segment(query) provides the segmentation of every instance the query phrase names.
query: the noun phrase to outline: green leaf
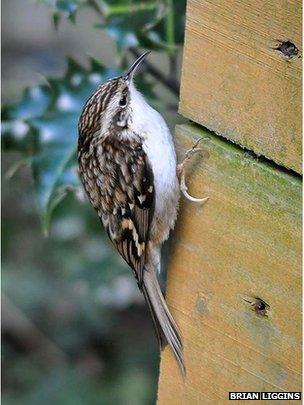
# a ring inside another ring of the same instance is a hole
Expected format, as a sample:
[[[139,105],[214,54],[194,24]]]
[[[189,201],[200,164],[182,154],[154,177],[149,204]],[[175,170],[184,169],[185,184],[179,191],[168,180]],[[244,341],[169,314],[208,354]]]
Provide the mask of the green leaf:
[[[79,4],[79,2],[75,0],[57,0],[56,3],[56,7],[57,7],[59,11],[66,12],[70,14],[71,14],[75,13]]]
[[[12,178],[19,169],[23,166],[30,166],[32,159],[31,157],[24,157],[13,164],[5,174],[5,179],[8,180]]]
[[[90,59],[90,68],[86,69],[69,58],[65,75],[61,79],[47,78],[49,85],[36,86],[25,91],[19,103],[3,108],[2,140],[3,149],[19,151],[21,155],[21,161],[30,163],[33,171],[35,192],[41,217],[43,232],[47,234],[54,209],[65,197],[70,190],[75,190],[79,185],[77,170],[76,153],[78,133],[77,126],[81,111],[85,102],[99,84],[122,73],[122,69],[116,69],[106,68],[94,59]],[[149,97],[150,101],[155,102],[155,97],[152,90],[152,83],[138,74],[137,83],[139,88]],[[9,172],[14,173],[16,168],[12,167]]]
[[[61,15],[65,15],[73,22],[75,22],[76,14],[79,8],[84,5],[88,5],[101,16],[102,22],[95,26],[99,28],[104,29],[115,39],[117,46],[120,51],[130,47],[141,46],[154,50],[165,51],[171,53],[176,51],[177,47],[183,43],[185,16],[186,0],[174,1],[170,0],[79,0],[39,0],[50,6],[53,11],[53,21],[56,28],[58,27]]]
[[[38,0],[41,2],[49,6],[51,9],[53,13],[53,22],[56,29],[58,28],[61,18],[62,15],[68,18],[74,23],[75,23],[76,14],[79,8],[83,5],[87,3],[87,0]]]
[[[177,46],[183,43],[184,23],[186,0],[175,1],[169,0],[145,0],[147,1],[137,0],[133,1],[125,0],[118,2],[114,0],[96,0],[95,2],[99,7],[100,13],[105,21],[101,24],[97,25],[99,28],[106,29],[115,40],[119,50],[129,47],[140,46],[155,50],[174,52]]]
[[[61,19],[61,16],[59,12],[54,12],[53,15],[53,23],[56,30],[58,29]]]
[[[75,155],[77,140],[77,114],[70,112],[61,112],[56,110],[43,117],[31,120],[33,127],[36,128],[39,134],[39,148],[40,152],[34,156],[32,165],[34,176],[36,193],[38,200],[40,210],[43,214],[42,219],[43,232],[47,234],[49,226],[50,218],[53,211],[66,194],[63,186],[77,186],[78,182],[77,176],[74,169],[76,162]]]

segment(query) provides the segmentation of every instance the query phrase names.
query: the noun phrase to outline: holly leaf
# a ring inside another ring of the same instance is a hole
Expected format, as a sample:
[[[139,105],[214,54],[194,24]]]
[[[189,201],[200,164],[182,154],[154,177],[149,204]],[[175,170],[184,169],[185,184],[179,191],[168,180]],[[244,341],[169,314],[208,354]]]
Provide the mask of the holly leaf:
[[[53,12],[53,21],[56,28],[57,28],[63,15],[67,16],[71,21],[75,22],[76,14],[80,7],[85,5],[89,6],[100,15],[103,22],[95,26],[106,30],[115,40],[118,50],[122,51],[127,48],[141,46],[152,50],[165,51],[171,53],[175,52],[179,46],[183,43],[185,16],[186,0],[172,1],[174,0],[76,0],[40,0],[51,8]]]
[[[173,52],[176,51],[176,47],[183,42],[184,23],[186,0],[175,1],[169,0],[160,0],[154,1],[148,0],[144,1],[140,0],[122,0],[118,2],[115,0],[96,0],[95,3],[99,6],[99,10],[105,22],[96,26],[106,30],[115,40],[119,50],[130,47],[140,46],[154,50]]]
[[[78,64],[73,60],[69,58],[64,78],[47,78],[48,85],[41,85],[26,89],[20,101],[14,105],[4,107],[2,114],[2,145],[5,150],[14,150],[20,152],[20,161],[31,165],[34,179],[34,187],[42,222],[43,232],[47,234],[52,216],[54,210],[70,191],[76,190],[79,186],[77,171],[76,151],[78,134],[77,125],[81,111],[85,102],[99,84],[122,73],[122,69],[116,69],[106,68],[94,59],[90,59],[90,68],[86,69]],[[142,76],[138,74],[137,85],[154,104],[156,99],[152,89],[152,83]],[[16,171],[17,164],[9,171],[10,175]]]
[[[41,2],[49,6],[52,11],[53,15],[53,21],[56,28],[58,28],[58,26],[60,22],[62,16],[64,16],[68,18],[74,23],[75,23],[76,15],[77,12],[80,7],[87,3],[87,0],[38,0]]]

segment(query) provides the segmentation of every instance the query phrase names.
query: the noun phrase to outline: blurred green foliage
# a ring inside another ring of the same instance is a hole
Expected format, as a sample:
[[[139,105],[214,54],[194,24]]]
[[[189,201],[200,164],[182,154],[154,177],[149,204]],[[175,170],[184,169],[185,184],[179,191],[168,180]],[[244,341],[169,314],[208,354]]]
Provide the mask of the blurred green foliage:
[[[77,190],[79,183],[76,169],[77,127],[80,112],[85,101],[99,84],[121,73],[121,69],[107,69],[98,62],[91,58],[89,69],[85,69],[69,58],[65,76],[59,79],[48,79],[48,84],[33,87],[26,90],[22,98],[17,104],[5,107],[2,113],[3,124],[2,129],[2,140],[4,148],[18,150],[21,156],[19,164],[31,164],[35,183],[35,190],[42,220],[43,231],[46,235],[49,228],[51,215],[56,206],[63,200],[69,190]],[[137,82],[153,104],[153,95],[152,86],[147,80],[143,81],[143,77],[139,75]],[[11,170],[18,169],[18,163]]]
[[[170,62],[172,76],[175,70],[177,51],[183,40],[185,1],[165,1],[39,0],[49,5],[56,27],[65,16],[77,25],[77,12],[80,7],[91,7],[101,19],[96,28],[106,30],[116,41],[120,64],[114,69],[105,67],[98,61],[91,59],[89,68],[82,67],[74,60],[68,59],[66,73],[62,78],[46,78],[45,83],[26,89],[18,103],[2,108],[2,148],[5,153],[4,170],[4,183],[9,185],[5,201],[14,201],[11,207],[7,205],[2,223],[3,249],[3,266],[2,289],[4,294],[3,309],[3,399],[5,404],[155,404],[157,381],[158,349],[150,319],[131,272],[112,248],[93,211],[82,195],[77,174],[76,156],[77,138],[77,121],[85,101],[96,87],[105,80],[120,74],[140,47],[161,51]],[[174,122],[176,111],[172,112],[164,94],[169,91],[177,104],[177,95],[170,83],[175,77],[162,80],[149,70],[137,75],[136,84],[153,106]],[[37,207],[41,219],[40,225],[33,207]],[[42,238],[41,223],[43,232],[48,238]]]
[[[74,22],[76,21],[76,14],[79,8],[84,7],[92,7],[99,14],[103,21],[95,27],[107,30],[113,37],[116,41],[118,49],[122,51],[131,46],[140,46],[149,48],[151,50],[159,50],[173,53],[177,51],[177,46],[181,45],[183,41],[185,6],[185,0],[173,1],[175,0],[69,0],[39,0],[51,6],[55,26],[58,26],[60,20],[64,15]]]

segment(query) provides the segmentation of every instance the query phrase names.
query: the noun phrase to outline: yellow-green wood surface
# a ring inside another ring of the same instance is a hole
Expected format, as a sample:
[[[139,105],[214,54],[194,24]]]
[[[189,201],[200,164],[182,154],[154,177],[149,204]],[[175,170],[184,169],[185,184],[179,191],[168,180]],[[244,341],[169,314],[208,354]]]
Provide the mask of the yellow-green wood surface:
[[[235,0],[187,0],[185,43],[183,55],[180,108],[181,114],[190,119],[249,149],[299,173],[302,172],[301,157],[302,153],[301,108],[301,89],[302,61],[299,57],[302,49],[302,2],[298,0],[257,0],[253,1]],[[282,53],[273,49],[279,45],[279,40],[292,42],[300,51],[291,59],[283,57]]]
[[[228,391],[301,391],[301,182],[299,177],[280,170],[273,165],[258,161],[240,148],[194,125],[177,126],[175,139],[180,156],[199,137],[209,137],[201,145],[206,151],[202,156],[198,156],[189,164],[187,177],[191,194],[198,197],[209,196],[208,202],[202,206],[182,200],[177,227],[174,232],[171,259],[168,269],[167,300],[183,336],[187,375],[184,383],[171,352],[167,347],[162,354],[158,398],[158,405],[199,404],[220,404],[228,402]],[[256,296],[270,305],[266,316],[258,315],[247,301],[254,300]]]

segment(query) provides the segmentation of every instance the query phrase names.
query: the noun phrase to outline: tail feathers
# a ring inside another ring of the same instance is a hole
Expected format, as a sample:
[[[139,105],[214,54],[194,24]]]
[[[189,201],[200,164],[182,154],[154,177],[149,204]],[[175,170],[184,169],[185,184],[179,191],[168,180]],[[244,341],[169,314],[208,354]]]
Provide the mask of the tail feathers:
[[[154,329],[161,349],[163,350],[166,346],[168,342],[159,322],[151,301],[148,294],[147,290],[144,284],[142,286],[142,290],[144,297],[149,309],[153,323]]]
[[[154,327],[161,349],[162,349],[168,344],[169,344],[176,358],[181,372],[184,378],[186,372],[183,354],[183,346],[179,330],[167,306],[161,291],[155,272],[152,270],[145,269],[142,290],[146,301],[150,310]]]

